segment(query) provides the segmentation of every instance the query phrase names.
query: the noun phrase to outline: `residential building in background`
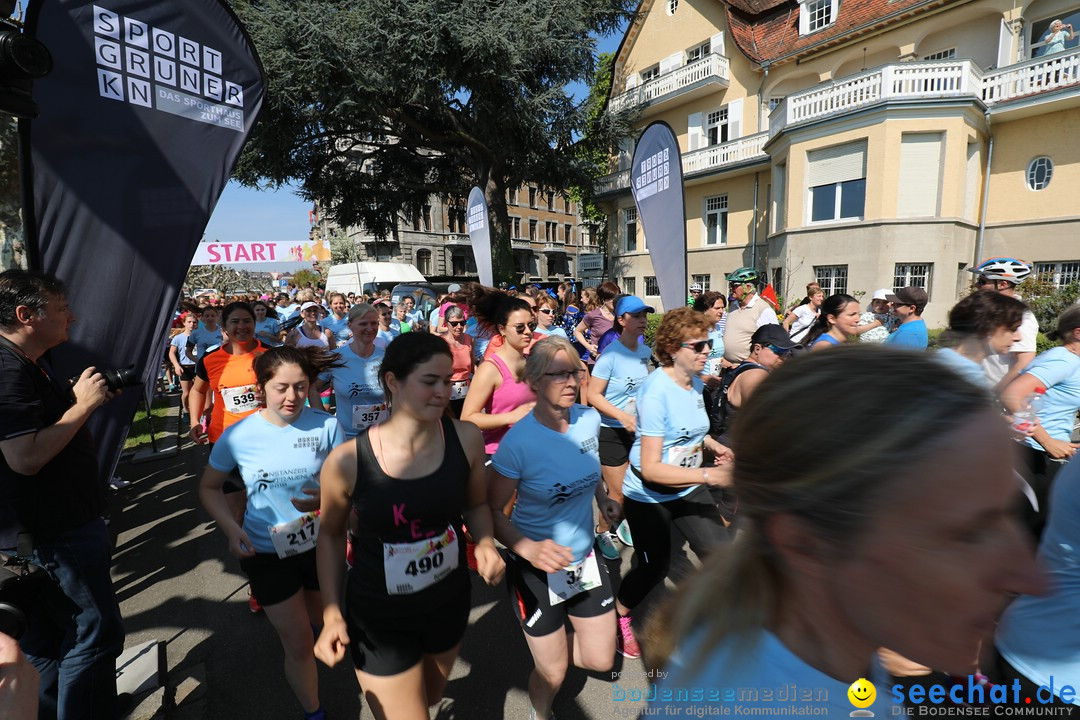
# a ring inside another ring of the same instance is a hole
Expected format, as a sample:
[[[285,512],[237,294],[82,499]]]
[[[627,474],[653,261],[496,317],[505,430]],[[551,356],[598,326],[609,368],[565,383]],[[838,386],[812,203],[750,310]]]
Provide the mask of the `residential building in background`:
[[[577,203],[563,194],[527,184],[506,192],[516,282],[561,280],[577,276],[580,256],[600,253],[592,230],[579,216]],[[466,199],[444,199],[433,195],[419,213],[412,217],[399,217],[395,230],[388,239],[377,238],[361,227],[348,227],[345,232],[357,248],[357,260],[405,262],[412,264],[427,278],[460,279],[476,278],[477,272],[465,216]],[[331,231],[330,225],[320,225],[316,232]]]
[[[929,292],[928,323],[942,326],[948,310],[971,283],[969,269],[979,258],[1002,255],[1025,259],[1061,286],[1080,280],[1080,215],[1076,199],[1080,185],[1080,33],[1051,36],[1050,24],[1057,18],[1080,29],[1080,0],[644,0],[617,53],[609,110],[634,109],[638,130],[659,119],[668,123],[678,136],[682,157],[690,282],[725,291],[724,274],[750,264],[765,272],[786,301],[802,298],[804,284],[816,280],[830,293],[846,292],[866,300],[876,288],[918,285]],[[609,275],[656,306],[660,296],[628,183],[633,141],[625,140],[597,189],[611,228]]]

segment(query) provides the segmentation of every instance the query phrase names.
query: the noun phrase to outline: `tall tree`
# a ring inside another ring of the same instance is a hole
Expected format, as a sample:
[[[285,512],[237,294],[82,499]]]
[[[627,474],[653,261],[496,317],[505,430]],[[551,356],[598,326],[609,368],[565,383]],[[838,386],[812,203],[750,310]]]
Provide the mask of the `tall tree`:
[[[513,268],[505,190],[529,180],[551,190],[588,185],[595,173],[594,164],[575,146],[588,122],[586,103],[575,103],[565,90],[568,83],[591,81],[595,62],[595,34],[611,34],[630,15],[636,0],[388,0],[380,3],[343,0],[231,0],[253,38],[265,66],[269,87],[261,121],[241,160],[236,177],[247,184],[296,182],[305,198],[321,203],[339,226],[362,225],[378,238],[391,235],[397,216],[418,213],[429,194],[465,196],[474,183],[485,191],[493,240],[493,263],[496,279],[509,279]]]

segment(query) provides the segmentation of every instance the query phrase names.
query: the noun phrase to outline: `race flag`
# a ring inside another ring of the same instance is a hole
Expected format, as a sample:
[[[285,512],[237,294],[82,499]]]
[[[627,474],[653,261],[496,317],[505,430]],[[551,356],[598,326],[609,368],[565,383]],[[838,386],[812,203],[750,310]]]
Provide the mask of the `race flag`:
[[[467,212],[467,223],[480,284],[489,287],[493,286],[493,278],[490,227],[487,207],[483,192],[480,188],[474,186],[469,193]]]
[[[184,277],[204,229],[262,106],[265,83],[261,64],[245,31],[226,3],[219,0],[38,0],[29,7],[26,31],[51,50],[55,68],[32,87],[40,116],[20,123],[21,165],[26,190],[24,211],[30,267],[54,273],[68,285],[68,300],[77,320],[70,328],[69,341],[52,351],[50,361],[61,377],[75,377],[89,365],[104,369],[133,367],[144,383],[154,383],[161,360],[162,334],[168,331]],[[111,477],[142,389],[131,388],[91,416],[103,478]]]
[[[638,211],[638,218],[645,235],[664,309],[669,310],[685,305],[687,294],[687,249],[681,159],[675,134],[665,122],[657,121],[647,127],[636,146],[631,169],[631,188]]]

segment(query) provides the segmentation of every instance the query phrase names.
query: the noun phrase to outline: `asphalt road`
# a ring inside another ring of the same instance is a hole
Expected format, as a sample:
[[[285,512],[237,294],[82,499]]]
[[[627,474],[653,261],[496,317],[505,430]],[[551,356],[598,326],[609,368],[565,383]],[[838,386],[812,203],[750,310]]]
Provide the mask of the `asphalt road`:
[[[113,493],[111,527],[116,534],[113,576],[126,627],[128,648],[153,639],[164,643],[167,668],[164,693],[143,700],[130,718],[297,719],[304,717],[283,676],[279,641],[265,616],[249,613],[245,577],[227,550],[225,540],[197,501],[197,482],[208,456],[208,449],[185,443],[174,457],[137,464],[122,462],[117,473],[133,485]],[[526,684],[532,664],[522,633],[511,612],[505,585],[490,589],[474,575],[472,612],[461,655],[454,669],[444,699],[431,716],[443,720],[529,718]],[[629,693],[648,689],[643,663],[617,655],[612,673],[588,673],[572,668],[553,708],[559,720],[637,717],[642,703],[615,699],[616,690]],[[350,662],[331,669],[320,665],[320,698],[332,720],[373,718],[362,700]],[[624,548],[622,559],[609,565],[617,577],[629,568],[633,551]]]

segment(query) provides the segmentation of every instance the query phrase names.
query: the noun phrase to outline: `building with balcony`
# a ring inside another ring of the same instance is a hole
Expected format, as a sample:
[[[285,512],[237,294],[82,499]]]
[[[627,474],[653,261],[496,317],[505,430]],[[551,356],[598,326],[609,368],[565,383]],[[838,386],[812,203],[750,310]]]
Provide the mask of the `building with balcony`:
[[[1080,213],[1075,198],[1080,187],[1080,149],[1074,142],[1080,122],[1080,32],[1050,36],[1054,18],[1080,28],[1080,0],[644,0],[618,51],[609,110],[636,109],[639,130],[657,119],[667,122],[678,136],[683,166],[690,281],[724,290],[723,273],[748,264],[767,272],[779,295],[801,298],[804,284],[817,279],[828,292],[868,293],[880,287],[923,286],[929,291],[928,323],[939,326],[972,277],[965,270],[980,258],[1003,254],[1029,260],[1060,286],[1080,279]],[[597,191],[613,229],[609,272],[625,289],[658,304],[658,289],[628,183],[633,140],[623,141]]]
[[[581,223],[576,202],[561,193],[526,184],[507,192],[511,243],[515,264],[515,278],[518,282],[556,280],[576,276],[579,253],[598,253],[589,226]],[[431,197],[421,211],[411,217],[399,216],[395,229],[388,238],[377,238],[359,226],[345,230],[358,249],[358,259],[412,263],[426,277],[464,279],[477,277],[477,272],[465,216],[466,199]]]

